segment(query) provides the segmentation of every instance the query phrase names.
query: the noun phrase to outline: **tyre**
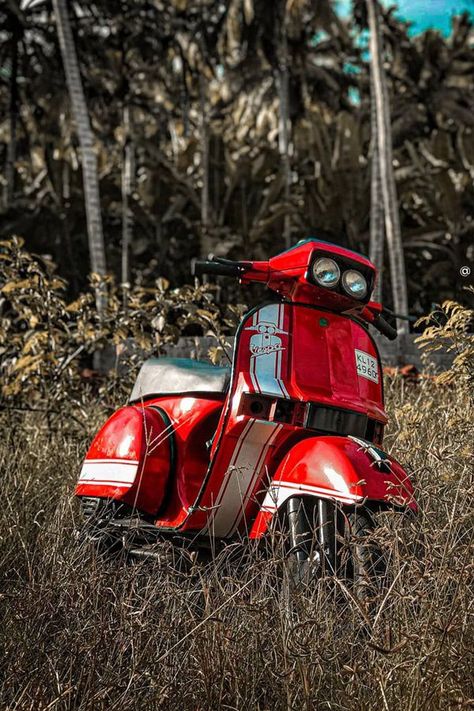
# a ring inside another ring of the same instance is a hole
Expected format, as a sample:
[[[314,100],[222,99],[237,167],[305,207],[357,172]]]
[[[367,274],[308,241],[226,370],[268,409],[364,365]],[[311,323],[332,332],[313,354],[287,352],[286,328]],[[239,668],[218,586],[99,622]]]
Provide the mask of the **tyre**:
[[[296,585],[309,584],[318,579],[337,579],[351,594],[363,599],[370,599],[377,595],[383,587],[386,576],[386,561],[382,550],[375,540],[375,524],[369,511],[365,508],[345,509],[328,500],[300,497],[294,497],[288,501],[285,518],[288,534],[287,557],[291,579]]]
[[[374,601],[385,588],[387,577],[387,566],[386,557],[383,550],[377,541],[376,526],[369,511],[365,509],[356,509],[348,513],[341,512],[344,522],[342,526],[343,532],[342,540],[338,541],[337,562],[337,573],[338,577],[358,599],[368,602]]]

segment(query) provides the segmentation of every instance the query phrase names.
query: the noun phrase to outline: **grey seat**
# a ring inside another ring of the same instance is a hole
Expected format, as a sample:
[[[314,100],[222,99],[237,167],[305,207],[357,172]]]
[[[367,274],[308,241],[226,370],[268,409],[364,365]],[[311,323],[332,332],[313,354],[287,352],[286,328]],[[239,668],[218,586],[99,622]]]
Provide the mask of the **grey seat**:
[[[145,361],[140,370],[130,396],[131,402],[154,396],[169,394],[202,393],[226,393],[230,382],[230,368],[214,366],[206,362],[183,358],[151,358]]]

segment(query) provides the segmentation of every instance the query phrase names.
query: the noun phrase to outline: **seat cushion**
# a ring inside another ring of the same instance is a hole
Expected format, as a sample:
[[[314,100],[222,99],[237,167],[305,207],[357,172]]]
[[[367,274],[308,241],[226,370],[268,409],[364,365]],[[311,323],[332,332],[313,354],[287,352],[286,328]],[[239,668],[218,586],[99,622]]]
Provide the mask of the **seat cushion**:
[[[130,398],[131,402],[154,396],[169,394],[202,393],[226,393],[229,386],[230,378],[230,367],[222,367],[214,366],[206,362],[183,358],[150,358],[143,363],[132,391]]]

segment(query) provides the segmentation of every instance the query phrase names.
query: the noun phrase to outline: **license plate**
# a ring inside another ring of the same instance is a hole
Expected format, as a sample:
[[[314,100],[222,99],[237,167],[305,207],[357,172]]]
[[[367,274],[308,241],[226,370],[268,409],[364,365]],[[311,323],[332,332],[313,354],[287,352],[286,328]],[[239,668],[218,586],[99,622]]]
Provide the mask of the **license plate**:
[[[379,382],[378,367],[377,359],[365,352],[357,349],[355,349],[355,354],[357,374],[361,377],[363,377],[373,382],[377,383]]]

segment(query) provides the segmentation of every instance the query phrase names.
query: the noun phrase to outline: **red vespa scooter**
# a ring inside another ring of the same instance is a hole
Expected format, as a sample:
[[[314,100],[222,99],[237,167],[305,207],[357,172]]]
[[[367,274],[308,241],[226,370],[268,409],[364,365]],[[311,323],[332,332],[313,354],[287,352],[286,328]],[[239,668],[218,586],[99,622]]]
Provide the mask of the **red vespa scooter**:
[[[342,539],[362,537],[374,527],[372,512],[390,508],[416,511],[412,485],[400,464],[380,449],[387,418],[384,408],[382,369],[376,345],[367,328],[369,324],[392,340],[397,332],[381,317],[382,305],[369,301],[376,274],[373,264],[362,255],[317,239],[308,239],[265,262],[235,262],[218,258],[194,263],[195,274],[230,276],[245,284],[258,281],[274,292],[272,300],[247,312],[236,334],[232,369],[217,367],[196,360],[164,358],[150,359],[143,364],[128,404],[113,414],[96,436],[86,456],[75,491],[95,532],[121,535],[132,527],[140,532],[142,542],[176,538],[198,548],[234,540],[262,539],[279,523],[287,527],[291,553],[301,569],[323,565],[337,571]]]

